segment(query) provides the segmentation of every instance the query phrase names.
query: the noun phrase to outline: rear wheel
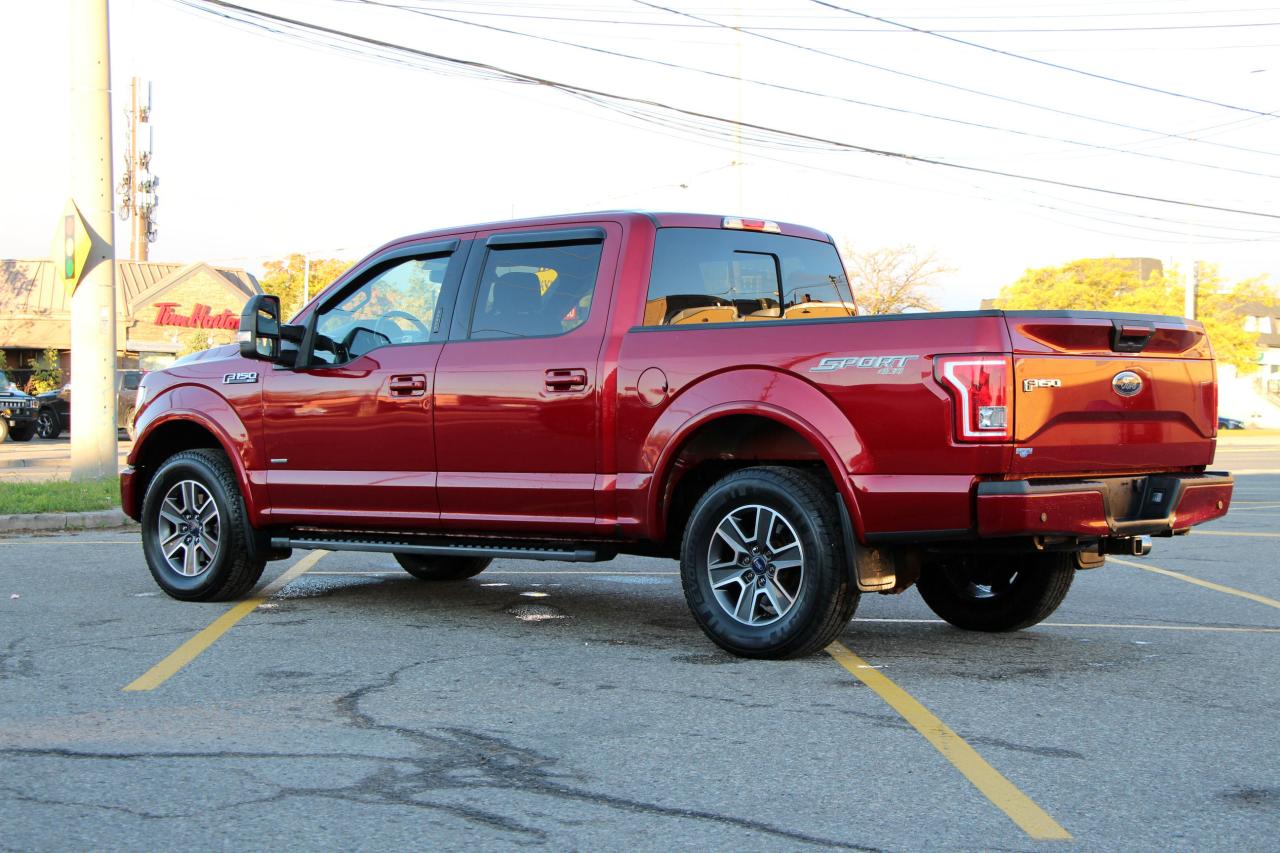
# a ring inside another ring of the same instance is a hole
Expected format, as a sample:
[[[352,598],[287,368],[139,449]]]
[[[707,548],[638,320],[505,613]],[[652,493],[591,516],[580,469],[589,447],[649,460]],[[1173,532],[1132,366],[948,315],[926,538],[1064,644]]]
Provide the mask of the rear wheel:
[[[43,439],[53,439],[58,437],[62,431],[61,420],[56,412],[50,408],[44,408],[38,413],[36,424],[36,431],[38,436]]]
[[[198,449],[177,453],[162,465],[148,484],[141,517],[144,551],[150,571],[160,587],[173,598],[192,601],[225,601],[239,598],[259,581],[266,561],[252,557],[251,530],[236,478],[227,457],[220,450]]]
[[[24,442],[31,440],[36,432],[36,424],[33,422],[13,427],[10,433],[11,438],[15,441]]]
[[[791,468],[759,467],[740,470],[719,481],[699,500],[690,517],[682,544],[681,573],[685,596],[697,622],[714,643],[737,655],[760,658],[787,658],[808,655],[829,645],[847,626],[859,599],[841,543],[842,539],[832,491],[816,477]]]
[[[916,584],[922,597],[934,613],[954,626],[968,630],[990,632],[1015,631],[1041,622],[1055,611],[1067,594],[1076,571],[1075,555],[1070,553],[1036,553],[1011,555],[962,556],[927,567]]]
[[[418,579],[426,581],[459,580],[474,576],[484,571],[492,561],[492,558],[471,557],[430,556],[407,553],[398,553],[394,555],[397,561],[404,570]]]

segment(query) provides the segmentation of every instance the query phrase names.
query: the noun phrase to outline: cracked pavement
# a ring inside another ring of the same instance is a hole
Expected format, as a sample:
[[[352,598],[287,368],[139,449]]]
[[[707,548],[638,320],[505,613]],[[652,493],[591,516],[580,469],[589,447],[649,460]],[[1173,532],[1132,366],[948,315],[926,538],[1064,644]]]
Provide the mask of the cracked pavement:
[[[704,640],[684,608],[673,562],[628,557],[600,567],[499,561],[471,581],[428,585],[400,572],[388,555],[330,554],[153,692],[124,694],[120,689],[222,613],[228,605],[184,604],[156,595],[133,532],[90,533],[0,541],[0,850],[275,849],[507,849],[994,850],[1272,849],[1280,826],[1280,693],[1275,682],[1280,610],[1118,564],[1083,574],[1050,624],[1012,635],[971,635],[937,623],[913,591],[899,597],[866,596],[842,642],[917,698],[1075,836],[1072,842],[1031,841],[873,692],[824,655],[786,663],[731,658]],[[1157,544],[1151,564],[1280,599],[1276,539],[1194,535]],[[1226,532],[1280,532],[1280,475],[1241,477],[1236,512],[1208,529]]]

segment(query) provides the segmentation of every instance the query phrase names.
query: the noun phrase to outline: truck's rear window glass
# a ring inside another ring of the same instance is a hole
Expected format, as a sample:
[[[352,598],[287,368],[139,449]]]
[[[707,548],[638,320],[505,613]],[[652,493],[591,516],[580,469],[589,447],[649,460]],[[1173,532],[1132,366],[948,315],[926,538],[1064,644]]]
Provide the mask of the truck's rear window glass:
[[[643,322],[646,326],[675,325],[785,319],[794,320],[853,315],[854,307],[839,255],[831,244],[815,240],[756,232],[687,228],[662,228],[657,233],[652,270]]]
[[[469,335],[472,339],[555,336],[566,333],[583,324],[589,317],[603,245],[599,242],[504,248],[490,248],[480,281]]]

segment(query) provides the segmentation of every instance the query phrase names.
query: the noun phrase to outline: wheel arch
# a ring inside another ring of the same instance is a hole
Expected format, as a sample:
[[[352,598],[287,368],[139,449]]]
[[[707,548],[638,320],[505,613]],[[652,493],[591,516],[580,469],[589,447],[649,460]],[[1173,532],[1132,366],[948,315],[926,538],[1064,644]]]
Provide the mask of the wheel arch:
[[[781,463],[823,469],[847,507],[856,537],[862,538],[863,525],[856,497],[847,478],[849,472],[865,464],[866,450],[852,423],[831,399],[809,383],[784,372],[761,369],[742,369],[719,374],[685,390],[656,422],[642,450],[644,458],[652,460],[654,474],[647,502],[650,538],[670,543],[684,528],[681,513],[691,508],[689,496],[681,494],[681,483],[694,490],[732,470],[755,464]]]

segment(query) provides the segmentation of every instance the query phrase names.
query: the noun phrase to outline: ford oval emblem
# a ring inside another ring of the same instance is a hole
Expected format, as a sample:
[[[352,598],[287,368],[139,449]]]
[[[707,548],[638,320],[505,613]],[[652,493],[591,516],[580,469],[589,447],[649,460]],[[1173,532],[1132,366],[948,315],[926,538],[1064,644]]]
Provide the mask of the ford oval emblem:
[[[1132,397],[1140,393],[1143,387],[1143,379],[1135,372],[1126,370],[1114,375],[1112,382],[1113,390],[1122,397]]]

